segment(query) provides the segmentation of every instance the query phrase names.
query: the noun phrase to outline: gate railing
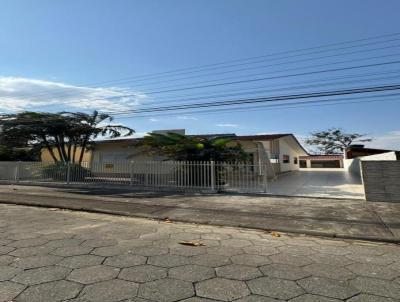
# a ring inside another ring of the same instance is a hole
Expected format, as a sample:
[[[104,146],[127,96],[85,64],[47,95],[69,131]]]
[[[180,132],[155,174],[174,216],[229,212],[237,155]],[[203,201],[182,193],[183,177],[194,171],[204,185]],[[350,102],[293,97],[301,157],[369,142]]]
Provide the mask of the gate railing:
[[[130,162],[88,163],[76,164],[72,163],[37,162],[0,162],[0,180],[16,183],[25,182],[42,184],[47,183],[80,184],[115,184],[133,187],[138,189],[153,190],[171,189],[186,190],[248,192],[267,192],[267,165],[263,164],[227,162],[199,161],[162,161]]]

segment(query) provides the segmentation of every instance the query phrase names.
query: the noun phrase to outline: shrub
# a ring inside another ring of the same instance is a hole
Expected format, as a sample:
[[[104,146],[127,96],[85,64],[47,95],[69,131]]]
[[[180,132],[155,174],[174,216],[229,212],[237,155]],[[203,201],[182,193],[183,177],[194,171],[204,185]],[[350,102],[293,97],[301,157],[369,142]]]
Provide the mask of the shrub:
[[[68,163],[58,162],[57,163],[51,164],[42,168],[42,171],[41,171],[43,178],[49,178],[54,180],[67,181],[68,167]],[[78,164],[74,163],[70,163],[70,181],[83,181],[86,177],[90,176],[90,170],[87,169]]]

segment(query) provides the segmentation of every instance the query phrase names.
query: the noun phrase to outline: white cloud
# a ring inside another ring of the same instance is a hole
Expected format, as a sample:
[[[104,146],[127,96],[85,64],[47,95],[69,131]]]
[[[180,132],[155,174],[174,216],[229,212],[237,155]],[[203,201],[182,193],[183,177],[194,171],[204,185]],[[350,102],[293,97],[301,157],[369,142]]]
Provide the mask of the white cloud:
[[[217,127],[228,127],[235,128],[240,126],[238,124],[226,123],[222,123],[220,124],[216,124]]]
[[[158,122],[159,120],[160,119],[153,118],[149,118],[149,121],[152,122]]]
[[[197,120],[199,119],[191,116],[178,116],[177,119],[186,120]]]
[[[366,146],[373,148],[392,149],[396,150],[400,150],[400,130],[395,130],[397,131],[390,131],[385,133],[372,135],[373,139],[371,142],[365,143]]]
[[[65,84],[66,83],[25,78],[13,77],[0,77],[0,110],[8,112],[37,109],[38,107],[51,106],[61,106],[62,110],[75,109],[81,109],[107,111],[121,111],[129,109],[137,105],[147,97],[145,95],[125,88],[111,87],[103,88],[101,87],[95,88]],[[129,94],[131,96],[123,96]]]

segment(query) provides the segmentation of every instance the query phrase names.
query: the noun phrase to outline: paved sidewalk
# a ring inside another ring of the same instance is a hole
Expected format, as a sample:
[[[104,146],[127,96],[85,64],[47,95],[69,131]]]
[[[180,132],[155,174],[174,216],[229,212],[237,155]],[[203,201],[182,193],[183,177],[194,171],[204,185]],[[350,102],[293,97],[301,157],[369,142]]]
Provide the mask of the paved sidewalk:
[[[129,216],[163,219],[167,217],[175,221],[231,226],[236,226],[267,230],[273,230],[345,238],[379,240],[394,242],[400,242],[400,203],[370,203],[363,201],[308,198],[297,198],[232,195],[150,195],[115,189],[73,189],[26,186],[12,186],[2,185],[0,189],[0,202],[51,207],[55,207],[115,214]]]
[[[400,295],[400,246],[391,244],[366,242],[281,234],[277,237],[263,231],[254,231],[236,228],[161,222],[144,219],[8,205],[0,205],[0,301],[31,302],[171,302],[175,301],[196,302],[228,301],[249,302],[340,302],[398,302]],[[193,241],[203,244],[197,247],[182,245],[182,241]]]

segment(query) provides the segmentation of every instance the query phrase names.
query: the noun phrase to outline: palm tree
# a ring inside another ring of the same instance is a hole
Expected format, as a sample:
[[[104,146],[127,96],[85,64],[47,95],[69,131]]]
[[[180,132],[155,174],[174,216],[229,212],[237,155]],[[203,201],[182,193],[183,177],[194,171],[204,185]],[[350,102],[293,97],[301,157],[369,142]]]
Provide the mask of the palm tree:
[[[80,147],[79,164],[82,163],[84,153],[91,147],[95,139],[102,136],[107,136],[113,138],[134,134],[134,129],[121,125],[104,124],[113,120],[111,116],[94,111],[92,114],[77,112],[45,113],[47,112],[25,112],[14,114],[8,114],[0,116],[1,140],[6,141],[15,145],[20,141],[24,141],[33,146],[40,148],[46,148],[54,161],[69,162],[75,162],[77,152]]]
[[[144,144],[149,148],[151,152],[168,157],[170,159],[189,161],[231,161],[235,162],[240,161],[244,161],[248,159],[248,155],[242,148],[240,144],[233,142],[232,138],[222,137],[211,137],[211,138],[199,136],[188,136],[175,133],[159,134],[161,133],[152,133],[144,138]]]
[[[67,146],[68,157],[74,162],[76,158],[77,149],[80,147],[79,164],[81,164],[83,159],[84,153],[91,148],[93,143],[96,138],[106,136],[112,138],[131,135],[134,133],[134,130],[128,127],[122,125],[104,124],[104,123],[113,121],[113,117],[108,114],[97,112],[99,111],[95,111],[91,114],[79,112],[64,112],[60,114],[70,120],[73,126],[70,130],[69,142]]]

